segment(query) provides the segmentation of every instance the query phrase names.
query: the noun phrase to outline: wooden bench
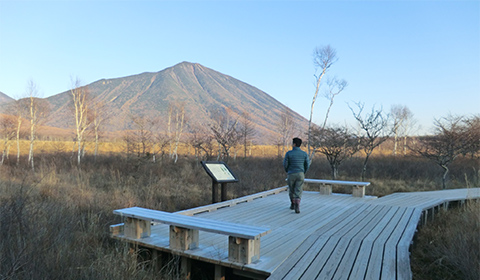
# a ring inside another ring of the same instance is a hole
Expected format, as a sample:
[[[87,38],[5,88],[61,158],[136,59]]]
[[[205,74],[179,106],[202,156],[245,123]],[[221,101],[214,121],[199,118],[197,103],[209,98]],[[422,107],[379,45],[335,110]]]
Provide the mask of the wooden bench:
[[[199,230],[203,231],[227,235],[229,236],[228,247],[229,245],[229,261],[245,264],[252,263],[260,258],[260,238],[270,232],[270,229],[265,228],[201,218],[188,216],[143,208],[137,207],[114,210],[113,213],[124,217],[124,237],[136,239],[149,237],[151,233],[151,223],[153,222],[166,224],[170,225],[170,248],[183,251],[197,248],[199,241]],[[119,231],[110,229],[112,233],[119,235]],[[113,226],[118,228],[118,225]]]
[[[363,198],[365,195],[365,187],[371,184],[369,183],[371,182],[359,182],[349,181],[331,180],[309,179],[304,179],[305,184],[306,183],[310,183],[321,184],[320,189],[320,194],[327,195],[333,194],[332,193],[332,185],[348,185],[353,187],[352,194],[352,196],[357,197]]]

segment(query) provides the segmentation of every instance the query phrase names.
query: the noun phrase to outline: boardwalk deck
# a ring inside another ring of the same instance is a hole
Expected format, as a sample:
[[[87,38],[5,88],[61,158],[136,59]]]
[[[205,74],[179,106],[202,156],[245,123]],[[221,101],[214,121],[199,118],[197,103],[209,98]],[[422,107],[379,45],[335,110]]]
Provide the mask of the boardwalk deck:
[[[432,192],[398,193],[380,198],[370,197],[358,198],[347,195],[321,195],[316,192],[304,192],[301,208],[301,214],[296,214],[289,209],[288,193],[283,188],[230,202],[225,202],[179,212],[186,215],[194,215],[203,218],[272,229],[270,233],[262,237],[259,260],[246,265],[242,265],[228,261],[228,241],[218,233],[200,232],[200,246],[194,250],[176,251],[169,248],[169,229],[167,225],[160,224],[151,226],[151,237],[133,240],[119,236],[115,238],[135,243],[151,248],[180,255],[186,257],[254,273],[262,277],[272,279],[411,279],[409,256],[409,248],[417,226],[422,216],[427,214],[430,209],[444,205],[449,202],[480,198],[480,189],[466,189]]]

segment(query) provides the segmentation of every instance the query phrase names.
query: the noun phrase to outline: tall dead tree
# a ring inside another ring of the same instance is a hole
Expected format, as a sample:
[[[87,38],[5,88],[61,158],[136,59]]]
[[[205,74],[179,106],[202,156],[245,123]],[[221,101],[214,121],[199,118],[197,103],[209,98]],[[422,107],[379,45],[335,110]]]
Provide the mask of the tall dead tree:
[[[308,134],[307,136],[309,140],[307,143],[307,148],[310,160],[312,160],[314,155],[314,150],[312,150],[310,144],[312,125],[313,112],[315,103],[320,89],[322,79],[325,75],[331,66],[337,61],[336,50],[328,45],[327,46],[315,48],[313,55],[313,61],[315,69],[315,82],[316,86],[314,95],[312,100],[308,128]]]
[[[91,125],[91,120],[88,115],[90,112],[90,99],[88,87],[82,86],[80,81],[77,77],[74,81],[72,78],[72,87],[70,91],[72,104],[73,104],[73,112],[76,130],[77,152],[77,163],[79,166],[81,162],[82,152],[82,147],[86,130]]]
[[[255,134],[255,124],[252,120],[251,116],[248,112],[244,111],[243,111],[240,117],[239,130],[244,150],[244,158],[248,157],[247,156],[248,147],[251,146],[251,139]]]
[[[390,133],[388,126],[388,115],[384,115],[382,109],[376,110],[375,111],[375,107],[372,107],[372,111],[363,116],[364,103],[356,103],[358,110],[357,112],[349,106],[351,111],[359,126],[363,133],[359,138],[360,148],[364,151],[365,155],[365,159],[363,165],[361,176],[362,181],[364,181],[366,174],[368,161],[371,155],[376,148],[385,141],[387,140],[387,137]]]

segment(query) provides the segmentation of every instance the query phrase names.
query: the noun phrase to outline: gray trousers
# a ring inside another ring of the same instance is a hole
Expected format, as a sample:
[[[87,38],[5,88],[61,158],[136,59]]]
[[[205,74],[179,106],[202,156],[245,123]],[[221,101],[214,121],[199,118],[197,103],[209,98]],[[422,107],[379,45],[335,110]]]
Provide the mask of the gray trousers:
[[[288,174],[287,181],[289,188],[289,196],[291,200],[294,199],[301,199],[302,196],[304,179],[305,177],[303,172],[298,172],[300,173],[296,173]]]

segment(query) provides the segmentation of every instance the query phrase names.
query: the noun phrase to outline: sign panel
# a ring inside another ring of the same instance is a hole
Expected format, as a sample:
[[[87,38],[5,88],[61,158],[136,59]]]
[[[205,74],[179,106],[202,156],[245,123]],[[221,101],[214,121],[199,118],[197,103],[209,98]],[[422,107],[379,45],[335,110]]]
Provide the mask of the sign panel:
[[[202,165],[209,175],[215,181],[219,183],[238,182],[238,180],[232,172],[225,163],[221,162],[208,162],[202,161]]]

